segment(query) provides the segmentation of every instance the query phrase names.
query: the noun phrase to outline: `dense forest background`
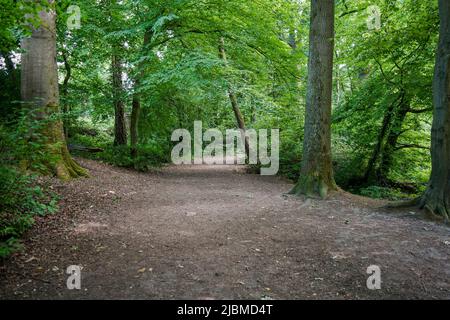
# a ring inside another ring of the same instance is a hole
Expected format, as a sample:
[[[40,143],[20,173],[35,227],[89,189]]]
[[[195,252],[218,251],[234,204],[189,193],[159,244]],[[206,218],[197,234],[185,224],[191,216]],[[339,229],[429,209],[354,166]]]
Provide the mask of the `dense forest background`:
[[[280,128],[280,174],[297,181],[300,172],[307,86],[310,10],[310,2],[295,0],[204,0],[99,0],[57,1],[56,6],[57,61],[61,113],[57,112],[43,119],[36,110],[27,108],[21,99],[21,39],[31,34],[29,24],[36,25],[34,13],[41,11],[46,2],[0,1],[0,89],[0,201],[5,213],[0,226],[2,240],[11,241],[32,222],[32,215],[56,211],[55,195],[46,192],[42,182],[23,172],[49,173],[47,163],[52,161],[52,155],[44,147],[46,136],[37,133],[47,122],[62,118],[68,146],[72,154],[101,160],[116,165],[145,171],[169,162],[172,147],[171,134],[177,128],[192,129],[195,120],[202,120],[205,128],[236,128],[236,106],[247,128]],[[425,192],[431,171],[430,143],[433,109],[432,83],[439,32],[438,1],[408,0],[336,0],[332,117],[332,141],[333,163],[336,183],[345,190],[370,197],[393,199],[413,198]],[[75,4],[80,10],[80,25],[76,20],[77,9],[70,6]],[[28,214],[11,217],[18,210]]]

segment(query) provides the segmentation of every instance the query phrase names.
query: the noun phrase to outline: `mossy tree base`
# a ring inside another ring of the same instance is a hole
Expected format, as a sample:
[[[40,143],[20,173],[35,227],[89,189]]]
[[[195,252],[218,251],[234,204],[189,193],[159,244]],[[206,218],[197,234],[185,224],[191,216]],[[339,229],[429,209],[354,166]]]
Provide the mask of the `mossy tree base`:
[[[40,174],[45,175],[52,175],[64,181],[82,177],[89,177],[88,171],[80,166],[71,156],[66,146],[60,146],[62,143],[47,146],[47,150],[52,160],[38,160],[33,162],[29,161],[22,161],[19,168],[24,171],[36,171]]]
[[[58,76],[56,40],[56,1],[50,0],[48,2],[51,10],[43,10],[39,12],[40,23],[32,31],[31,37],[22,38],[21,75],[21,90],[22,100],[31,112],[30,125],[27,139],[32,141],[39,146],[39,155],[35,154],[34,146],[29,151],[29,156],[25,155],[21,165],[25,169],[38,170],[45,174],[52,174],[63,180],[67,180],[83,176],[87,176],[87,172],[76,163],[71,157],[68,150],[63,129],[63,123],[60,117]],[[39,138],[31,137],[35,133]]]
[[[307,175],[301,175],[298,182],[295,186],[288,194],[295,195],[304,195],[308,197],[319,197],[323,199],[327,198],[329,193],[338,190],[337,186],[333,179],[325,179],[318,175],[311,174]]]
[[[73,160],[66,147],[64,147],[62,152],[62,156],[57,161],[54,167],[54,173],[59,179],[64,180],[69,180],[74,178],[85,177],[89,176],[88,172],[77,163]]]
[[[49,126],[44,131],[45,137],[49,140],[44,145],[45,153],[49,160],[42,160],[38,167],[44,168],[41,173],[49,175],[53,175],[60,179],[65,181],[77,178],[89,176],[88,172],[73,160],[67,147],[64,135],[62,121],[60,120],[56,120],[49,124]],[[36,167],[35,163],[32,167]]]
[[[45,135],[49,140],[46,145],[47,151],[51,161],[44,165],[48,169],[48,173],[53,175],[62,180],[69,180],[75,178],[84,177],[88,177],[88,172],[75,162],[71,156],[67,147],[63,130],[63,124],[61,120],[56,120],[50,124],[46,131]],[[56,106],[48,109],[58,110]]]

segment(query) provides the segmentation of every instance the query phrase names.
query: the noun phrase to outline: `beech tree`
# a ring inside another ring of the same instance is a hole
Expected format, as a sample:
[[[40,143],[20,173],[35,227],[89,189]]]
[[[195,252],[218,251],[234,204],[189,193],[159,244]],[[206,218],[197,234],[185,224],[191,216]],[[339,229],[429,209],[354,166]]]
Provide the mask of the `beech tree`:
[[[434,108],[432,130],[432,145],[431,149],[432,163],[432,171],[430,181],[427,189],[420,201],[421,207],[426,209],[435,214],[443,217],[448,222],[450,215],[450,110],[450,2],[447,0],[439,0],[440,28],[440,37],[436,56],[434,80],[433,83],[433,100]]]
[[[324,198],[329,191],[337,189],[333,174],[331,151],[331,116],[332,94],[333,61],[334,47],[334,1],[324,0],[313,0],[311,1],[308,74],[308,81],[303,150],[303,155],[299,180],[291,192],[293,194],[319,195]]]
[[[21,45],[23,52],[22,56],[21,79],[21,93],[22,99],[28,108],[34,109],[34,113],[38,119],[45,120],[46,124],[41,133],[45,138],[45,150],[51,158],[39,167],[46,168],[45,173],[54,174],[62,179],[68,179],[86,175],[86,171],[77,164],[71,157],[67,147],[63,129],[63,123],[61,119],[56,118],[50,120],[50,117],[60,114],[58,79],[56,56],[56,23],[55,2],[51,0],[47,9],[43,9],[39,14],[40,25],[36,28],[33,28],[31,36],[23,39]],[[29,167],[30,163],[26,165]]]

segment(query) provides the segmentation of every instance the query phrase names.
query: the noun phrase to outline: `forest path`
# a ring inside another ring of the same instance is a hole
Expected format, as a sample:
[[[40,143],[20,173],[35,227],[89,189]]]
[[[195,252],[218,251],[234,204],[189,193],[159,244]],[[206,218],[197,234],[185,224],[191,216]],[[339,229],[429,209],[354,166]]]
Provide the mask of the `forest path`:
[[[246,174],[243,167],[227,166],[170,166],[157,173],[140,173],[116,168],[97,162],[80,159],[81,163],[91,171],[92,178],[78,180],[65,184],[52,180],[53,186],[63,197],[60,214],[38,220],[37,225],[26,237],[24,252],[15,255],[0,266],[0,298],[133,299],[232,299],[433,298],[450,298],[450,233],[447,227],[417,219],[408,211],[389,214],[381,212],[378,201],[342,194],[325,201],[311,200],[282,195],[293,186],[280,178]],[[66,268],[71,265],[82,265],[82,290],[66,289]],[[371,264],[381,267],[382,289],[374,291],[366,289],[367,269]]]

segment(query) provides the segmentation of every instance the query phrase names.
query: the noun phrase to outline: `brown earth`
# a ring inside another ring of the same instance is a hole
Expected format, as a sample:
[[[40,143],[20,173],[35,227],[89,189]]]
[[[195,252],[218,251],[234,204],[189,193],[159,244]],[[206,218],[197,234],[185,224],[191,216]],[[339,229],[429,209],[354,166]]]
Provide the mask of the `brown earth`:
[[[97,162],[79,159],[90,171],[92,178],[65,183],[52,181],[53,188],[63,196],[59,214],[37,220],[37,226],[27,234],[24,241],[25,250],[0,264],[0,299],[289,299],[450,299],[450,231],[448,227],[419,219],[420,213],[409,209],[398,210],[394,213],[380,209],[382,202],[340,193],[325,201],[298,198],[284,195],[293,185],[280,178],[247,174],[244,167],[228,166],[196,166],[168,167],[153,173],[140,173],[116,168]],[[82,266],[82,290],[68,290],[66,286],[66,268],[71,265]],[[367,269],[371,264],[381,267],[382,289],[373,291],[366,288]]]

